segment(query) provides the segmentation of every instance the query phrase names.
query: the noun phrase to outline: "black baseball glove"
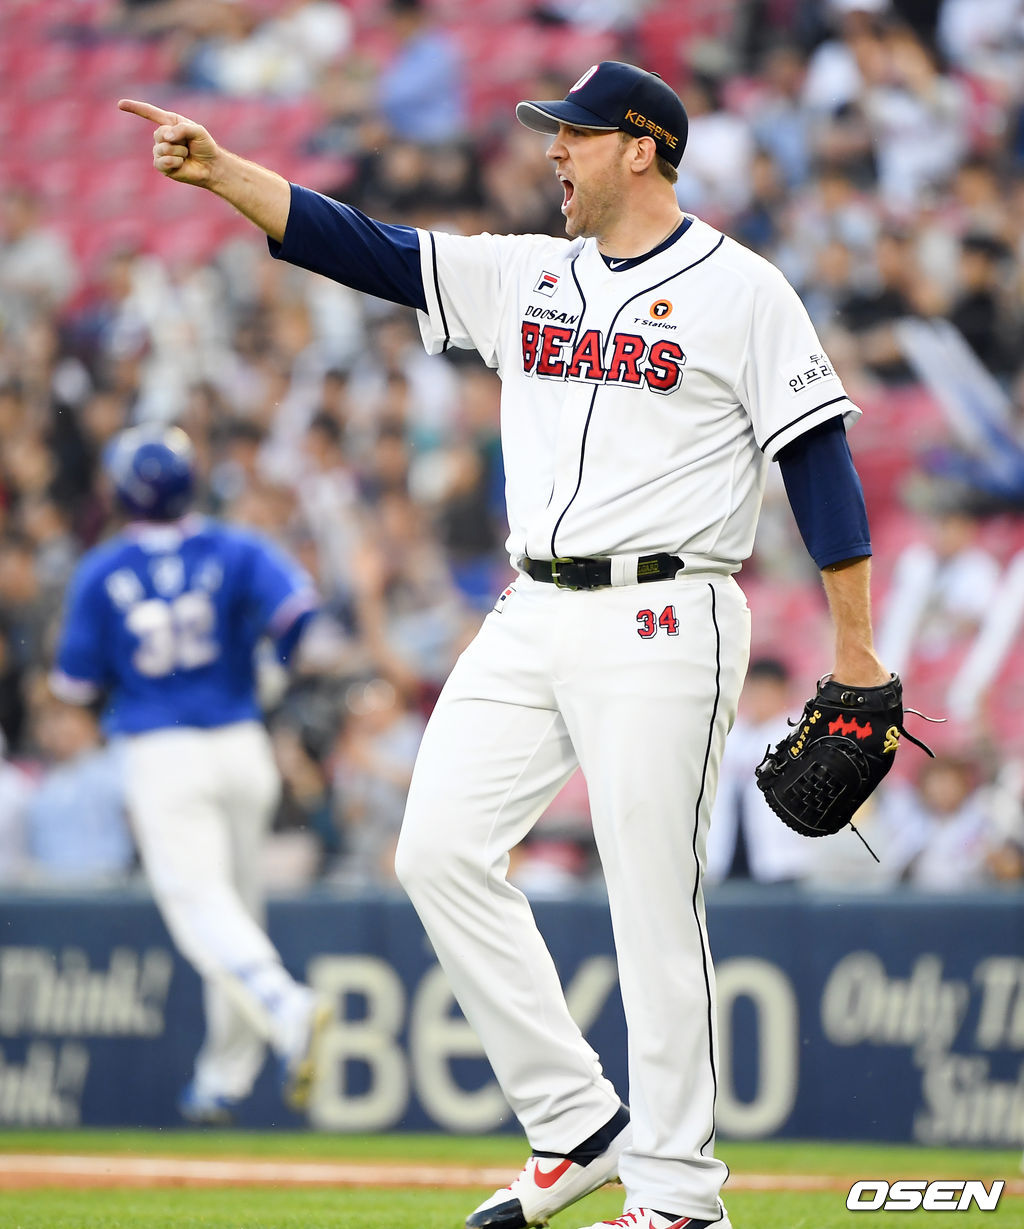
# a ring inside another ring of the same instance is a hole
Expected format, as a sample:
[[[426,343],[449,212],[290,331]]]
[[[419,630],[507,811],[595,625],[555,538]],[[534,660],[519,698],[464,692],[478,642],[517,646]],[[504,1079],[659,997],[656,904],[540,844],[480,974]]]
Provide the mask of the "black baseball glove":
[[[817,837],[832,834],[844,828],[892,767],[901,734],[931,755],[930,749],[903,729],[902,683],[895,673],[886,684],[873,687],[853,687],[827,679],[818,683],[817,695],[808,701],[791,734],[769,750],[756,770],[757,783],[772,810],[786,825],[806,836]]]

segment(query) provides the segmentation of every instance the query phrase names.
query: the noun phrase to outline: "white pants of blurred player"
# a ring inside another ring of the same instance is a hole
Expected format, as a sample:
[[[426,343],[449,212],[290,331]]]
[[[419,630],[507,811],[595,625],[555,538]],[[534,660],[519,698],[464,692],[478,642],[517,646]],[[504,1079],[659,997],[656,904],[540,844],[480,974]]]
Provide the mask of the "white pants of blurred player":
[[[595,838],[606,878],[627,1030],[633,1142],[619,1164],[627,1205],[667,1209],[714,1221],[726,1167],[713,1156],[717,1062],[714,985],[702,890],[706,835],[727,731],[733,722],[749,650],[749,612],[739,587],[728,576],[689,573],[670,581],[570,593],[522,577],[496,608],[456,665],[428,722],[412,782],[395,864],[468,1020],[481,1040],[500,1085],[534,1149],[559,1153],[575,1147],[608,1121],[620,1099],[568,1011],[558,976],[524,895],[506,880],[510,850],[526,835],[579,763],[587,780]]]
[[[195,1090],[202,1096],[241,1099],[249,1093],[263,1063],[268,1042],[279,1055],[289,1055],[304,1037],[311,1008],[312,993],[288,974],[265,931],[261,869],[262,845],[279,797],[280,783],[268,735],[258,722],[244,722],[213,729],[168,729],[126,738],[127,800],[138,848],[155,900],[175,944],[203,978],[206,1036],[194,1070]]]

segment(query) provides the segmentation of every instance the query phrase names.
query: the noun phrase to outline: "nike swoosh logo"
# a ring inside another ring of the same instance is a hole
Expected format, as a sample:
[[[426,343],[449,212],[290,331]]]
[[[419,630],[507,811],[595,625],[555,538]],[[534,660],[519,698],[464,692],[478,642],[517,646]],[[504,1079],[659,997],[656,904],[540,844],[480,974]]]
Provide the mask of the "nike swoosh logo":
[[[621,266],[622,264],[626,263],[626,259],[612,260],[609,261],[609,267],[614,270]]]
[[[560,1177],[564,1175],[573,1163],[570,1158],[566,1158],[557,1165],[552,1171],[545,1172],[540,1169],[539,1162],[534,1167],[534,1182],[543,1189],[549,1189]]]

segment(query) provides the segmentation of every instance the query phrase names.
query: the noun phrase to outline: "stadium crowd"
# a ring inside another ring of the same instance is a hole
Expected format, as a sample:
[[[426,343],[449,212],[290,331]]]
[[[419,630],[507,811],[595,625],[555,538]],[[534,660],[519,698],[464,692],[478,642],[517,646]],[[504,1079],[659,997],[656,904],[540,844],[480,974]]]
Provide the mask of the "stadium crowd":
[[[513,123],[510,99],[559,97],[593,58],[622,58],[656,67],[681,91],[691,122],[678,188],[680,204],[775,261],[798,289],[851,396],[867,413],[850,440],[866,484],[876,546],[877,617],[882,659],[904,673],[910,703],[954,718],[935,728],[935,762],[908,748],[862,825],[882,854],[878,868],[852,838],[791,847],[782,825],[757,826],[748,787],[770,731],[796,711],[827,654],[821,590],[778,483],[770,485],[755,554],[740,576],[754,608],[756,665],[719,798],[710,875],[879,889],[902,881],[937,891],[1024,880],[1024,666],[1019,649],[1024,590],[1024,2],[1012,0],[784,0],[675,5],[607,0],[505,0],[469,5],[393,0],[387,5],[215,0],[43,0],[7,6],[0,35],[30,19],[63,48],[127,47],[150,59],[163,99],[203,122],[230,102],[312,102],[288,139],[321,188],[385,220],[438,229],[563,232],[543,139]],[[105,446],[126,425],[154,419],[182,424],[199,450],[201,509],[276,537],[310,570],[324,601],[291,678],[267,661],[262,688],[285,789],[266,867],[273,887],[391,885],[391,854],[422,726],[450,666],[506,582],[497,377],[473,355],[425,356],[413,314],[273,261],[256,232],[235,228],[204,248],[208,213],[189,230],[193,194],[151,175],[172,206],[147,222],[155,244],[112,227],[107,247],[76,242],[75,201],[7,165],[0,151],[0,731],[0,884],[111,885],[138,873],[119,786],[117,746],[104,744],[95,715],[57,704],[45,686],[65,585],[79,554],[110,531],[115,515],[102,473]],[[576,777],[517,855],[512,874],[532,894],[571,892],[595,879],[584,784]],[[504,30],[559,51],[524,59],[522,79],[497,81],[478,61]],[[114,111],[115,87],[94,129],[126,125],[139,163],[148,160],[146,131]],[[106,217],[133,211],[115,184],[106,190]],[[94,191],[105,191],[102,152]]]

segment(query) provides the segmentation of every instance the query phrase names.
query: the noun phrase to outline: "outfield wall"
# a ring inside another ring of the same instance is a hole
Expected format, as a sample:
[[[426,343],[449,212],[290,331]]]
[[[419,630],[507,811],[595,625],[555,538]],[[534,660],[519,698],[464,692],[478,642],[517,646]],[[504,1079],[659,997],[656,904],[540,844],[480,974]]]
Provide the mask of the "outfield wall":
[[[723,1138],[810,1137],[1018,1147],[1024,1144],[1024,898],[1012,892],[965,896],[840,897],[724,885],[708,904],[709,925],[718,974],[721,1041],[718,1113]],[[0,1126],[177,1126],[175,1103],[201,1039],[199,979],[177,955],[149,898],[134,896],[0,896]],[[474,1037],[457,1011],[415,916],[403,898],[325,898],[273,902],[269,927],[287,965],[333,999],[339,1016],[327,1039],[328,1062],[310,1114],[313,1127],[338,1131],[434,1130],[484,1132],[514,1127]],[[623,1029],[606,905],[597,900],[535,905],[566,986],[571,1006],[619,1089],[626,1094]],[[256,1128],[304,1126],[280,1105],[272,1062],[268,1064],[239,1124]]]

